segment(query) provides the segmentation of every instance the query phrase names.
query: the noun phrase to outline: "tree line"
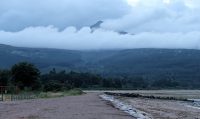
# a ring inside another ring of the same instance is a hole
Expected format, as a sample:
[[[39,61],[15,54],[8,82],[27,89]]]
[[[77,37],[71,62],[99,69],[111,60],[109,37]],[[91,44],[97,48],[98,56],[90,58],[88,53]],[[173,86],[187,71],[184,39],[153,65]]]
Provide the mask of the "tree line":
[[[128,78],[124,77],[112,78],[106,78],[96,74],[81,72],[76,72],[72,71],[68,72],[64,71],[56,71],[56,69],[52,69],[49,73],[43,74],[41,74],[40,70],[34,65],[30,63],[25,62],[21,62],[12,66],[13,67],[9,70],[0,70],[0,86],[15,86],[19,88],[20,90],[41,91],[58,91],[67,90],[75,88],[90,89],[158,89],[177,88],[179,87],[179,83],[174,80],[175,79],[165,78],[153,81],[149,81],[149,80],[142,77],[134,77]]]

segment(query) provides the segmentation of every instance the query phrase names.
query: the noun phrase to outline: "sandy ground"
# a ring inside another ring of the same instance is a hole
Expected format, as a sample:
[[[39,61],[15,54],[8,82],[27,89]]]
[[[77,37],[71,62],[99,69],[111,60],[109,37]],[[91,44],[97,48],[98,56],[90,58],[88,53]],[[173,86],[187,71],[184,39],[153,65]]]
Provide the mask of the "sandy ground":
[[[188,107],[189,104],[185,103],[187,102],[175,101],[171,101],[161,100],[151,99],[133,98],[121,98],[123,97],[119,98],[119,99],[127,103],[132,105],[134,107],[151,115],[155,119],[200,119],[200,109],[196,109],[191,107]]]
[[[114,108],[108,103],[104,101],[99,98],[98,93],[90,93],[85,95],[77,96],[70,96],[61,98],[49,99],[41,99],[24,101],[10,102],[0,102],[0,119],[133,119],[133,117],[131,117],[125,113],[118,110]]]
[[[96,90],[98,91],[84,91],[87,92],[94,92],[98,93],[103,92],[101,93],[106,92],[121,93],[135,93],[147,96],[151,96],[151,95],[155,96],[166,97],[173,97],[180,98],[195,99],[200,99],[200,90],[125,90],[109,91],[100,91]]]

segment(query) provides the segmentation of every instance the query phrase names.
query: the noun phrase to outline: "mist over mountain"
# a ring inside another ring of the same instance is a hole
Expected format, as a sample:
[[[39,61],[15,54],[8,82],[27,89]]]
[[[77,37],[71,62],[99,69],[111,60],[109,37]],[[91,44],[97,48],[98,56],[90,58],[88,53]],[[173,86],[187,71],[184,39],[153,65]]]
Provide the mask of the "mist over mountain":
[[[199,0],[112,0],[88,0],[84,1],[78,0],[70,1],[62,0],[58,2],[54,2],[50,0],[42,1],[38,4],[29,4],[24,0],[17,0],[14,2],[9,2],[12,0],[2,0],[0,6],[0,19],[0,44],[7,44],[0,46],[0,68],[9,68],[14,64],[23,61],[31,62],[40,68],[42,72],[47,72],[54,67],[58,70],[76,71],[96,73],[106,77],[130,77],[141,76],[148,79],[161,79],[165,77],[172,79],[184,81],[195,84],[200,78],[200,51],[200,29]],[[35,0],[30,0],[29,3],[35,3]]]

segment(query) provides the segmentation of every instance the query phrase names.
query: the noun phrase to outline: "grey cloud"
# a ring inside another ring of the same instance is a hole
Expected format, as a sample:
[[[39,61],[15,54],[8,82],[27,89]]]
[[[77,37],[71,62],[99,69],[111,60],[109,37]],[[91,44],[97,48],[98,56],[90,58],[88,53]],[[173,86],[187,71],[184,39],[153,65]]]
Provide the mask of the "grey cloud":
[[[140,4],[132,9],[132,10],[128,15],[124,15],[122,18],[106,20],[102,26],[102,28],[116,30],[124,30],[132,33],[149,32],[172,32],[170,33],[179,32],[183,32],[200,31],[200,13],[199,15],[200,9],[200,4],[196,4],[200,1],[198,0],[171,0],[170,4],[166,4],[161,1],[163,0],[149,0],[151,1],[140,0]],[[154,5],[149,3],[153,1]]]
[[[140,0],[140,3],[131,10],[123,0],[84,0],[84,2],[89,1],[84,4],[78,0],[73,0],[76,2],[71,2],[62,0],[62,4],[54,3],[56,0],[28,0],[22,0],[23,4],[17,0],[12,0],[16,2],[8,5],[6,1],[13,1],[11,0],[2,1],[6,3],[0,5],[5,7],[0,7],[0,13],[5,13],[0,16],[0,27],[6,28],[0,31],[0,43],[17,46],[30,47],[55,48],[63,49],[80,50],[115,49],[149,48],[164,48],[200,49],[200,4],[197,4],[199,0],[171,0],[171,4],[165,4],[160,0],[149,0],[149,3],[145,0]],[[109,19],[102,24],[100,29],[96,29],[93,33],[87,25],[100,19]],[[114,31],[128,31],[130,34],[121,35]],[[5,29],[22,29],[15,32],[5,30]],[[75,28],[78,26],[82,28],[79,29]],[[129,35],[133,32],[136,35]],[[49,3],[49,5],[44,5],[45,3]],[[66,8],[65,3],[69,6]],[[54,26],[49,26],[50,23]],[[73,12],[69,10],[74,10]],[[34,7],[38,5],[38,7]]]
[[[0,3],[0,28],[1,30],[12,31],[16,31],[21,30],[27,27],[34,26],[47,26],[52,25],[59,28],[59,29],[63,29],[69,26],[75,26],[80,28],[81,27],[90,25],[94,23],[99,20],[102,20],[110,18],[117,18],[122,16],[127,13],[130,9],[125,0],[1,0]]]

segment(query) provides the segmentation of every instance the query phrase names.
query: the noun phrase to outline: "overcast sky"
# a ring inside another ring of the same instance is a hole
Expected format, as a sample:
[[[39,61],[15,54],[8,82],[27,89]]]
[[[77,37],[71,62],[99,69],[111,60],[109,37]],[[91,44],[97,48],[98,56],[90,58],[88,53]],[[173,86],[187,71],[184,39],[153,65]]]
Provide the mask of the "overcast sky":
[[[0,44],[4,44],[16,46],[31,47],[56,48],[63,49],[81,50],[102,49],[115,49],[148,48],[173,48],[196,49],[200,49],[200,0],[0,0]],[[104,21],[100,28],[92,32],[89,26],[100,20]],[[130,34],[121,35],[116,31],[125,31]]]

